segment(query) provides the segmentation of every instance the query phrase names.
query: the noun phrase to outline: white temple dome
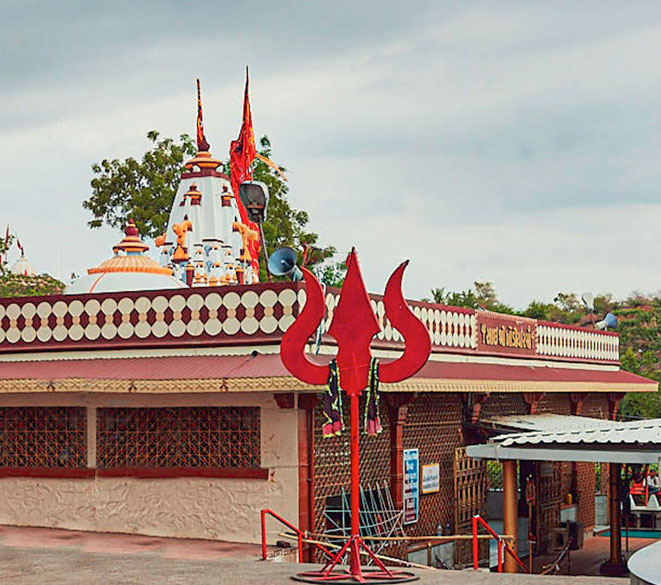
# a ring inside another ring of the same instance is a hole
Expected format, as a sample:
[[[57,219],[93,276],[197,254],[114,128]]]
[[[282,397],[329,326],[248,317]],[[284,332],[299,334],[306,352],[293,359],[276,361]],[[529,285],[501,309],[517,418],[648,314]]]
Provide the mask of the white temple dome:
[[[150,248],[141,241],[136,227],[132,220],[129,220],[123,241],[113,247],[115,255],[97,267],[88,269],[88,275],[81,277],[66,287],[64,294],[80,294],[169,289],[176,288],[187,288],[186,284],[180,280],[173,277],[171,268],[161,266],[143,253]]]
[[[14,274],[26,276],[33,276],[37,274],[29,260],[22,254],[21,257],[14,263],[10,269],[10,272]]]

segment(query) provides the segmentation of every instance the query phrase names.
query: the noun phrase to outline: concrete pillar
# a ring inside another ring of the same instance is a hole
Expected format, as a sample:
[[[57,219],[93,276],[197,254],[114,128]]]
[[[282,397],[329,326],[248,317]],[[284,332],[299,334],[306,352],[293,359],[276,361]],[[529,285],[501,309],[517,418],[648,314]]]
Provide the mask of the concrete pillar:
[[[507,460],[503,462],[503,531],[505,535],[511,536],[514,538],[508,542],[514,551],[517,551],[518,534],[517,477],[517,464],[516,460]],[[512,556],[505,554],[504,571],[507,573],[517,573],[517,565]]]

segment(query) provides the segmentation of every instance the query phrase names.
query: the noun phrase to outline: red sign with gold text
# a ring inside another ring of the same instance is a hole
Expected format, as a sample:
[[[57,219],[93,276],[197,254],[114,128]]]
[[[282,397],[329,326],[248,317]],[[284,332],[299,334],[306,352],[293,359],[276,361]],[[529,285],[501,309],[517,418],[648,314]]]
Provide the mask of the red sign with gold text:
[[[500,315],[485,311],[477,311],[478,350],[482,352],[524,355],[528,356],[536,354],[536,322],[530,319]]]

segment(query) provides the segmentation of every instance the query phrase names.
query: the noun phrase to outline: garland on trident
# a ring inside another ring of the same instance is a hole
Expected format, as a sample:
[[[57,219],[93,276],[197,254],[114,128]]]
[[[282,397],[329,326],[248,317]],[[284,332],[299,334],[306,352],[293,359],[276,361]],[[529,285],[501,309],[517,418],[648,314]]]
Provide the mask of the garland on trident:
[[[326,438],[336,435],[340,435],[344,427],[342,411],[342,396],[340,391],[339,376],[336,360],[334,358],[329,365],[329,370],[328,379],[324,396],[323,413],[326,421],[322,428],[322,435]]]
[[[364,415],[364,433],[369,436],[376,436],[382,432],[382,427],[380,419],[379,408],[380,395],[379,390],[379,363],[377,358],[372,357],[370,361],[369,382],[367,391]]]
[[[334,358],[329,364],[329,373],[326,388],[324,393],[323,414],[325,421],[322,427],[322,436],[326,438],[334,436],[339,436],[344,429],[342,406],[342,397],[337,363]],[[376,436],[382,432],[379,409],[380,398],[379,385],[379,363],[377,358],[370,358],[369,381],[364,409],[364,433],[369,436]]]

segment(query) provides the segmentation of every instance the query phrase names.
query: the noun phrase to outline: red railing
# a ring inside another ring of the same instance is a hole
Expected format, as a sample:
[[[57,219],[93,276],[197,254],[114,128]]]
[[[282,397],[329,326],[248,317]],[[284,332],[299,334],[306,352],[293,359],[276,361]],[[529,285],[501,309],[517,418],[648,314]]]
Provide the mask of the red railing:
[[[304,562],[303,555],[303,540],[306,535],[305,533],[270,509],[261,510],[262,558],[265,561],[267,557],[266,530],[266,518],[268,514],[291,530],[296,534],[298,543],[298,559],[300,563]],[[317,543],[310,543],[316,548],[322,551],[328,558],[332,558],[333,555],[323,546]]]
[[[644,486],[641,482],[637,483],[632,483],[629,494],[634,495],[640,495],[644,496],[644,506],[648,506],[649,496],[649,487],[648,489],[649,481],[649,476],[645,476],[645,481]]]
[[[498,549],[498,572],[502,574],[503,564],[503,550],[513,558],[517,564],[525,573],[529,573],[529,570],[513,549],[509,545],[503,536],[497,534],[481,516],[475,515],[472,520],[473,566],[476,571],[478,568],[479,557],[478,544],[478,529],[480,524],[487,531],[492,538],[496,540]]]

